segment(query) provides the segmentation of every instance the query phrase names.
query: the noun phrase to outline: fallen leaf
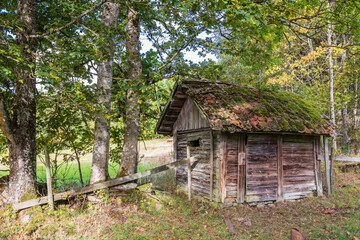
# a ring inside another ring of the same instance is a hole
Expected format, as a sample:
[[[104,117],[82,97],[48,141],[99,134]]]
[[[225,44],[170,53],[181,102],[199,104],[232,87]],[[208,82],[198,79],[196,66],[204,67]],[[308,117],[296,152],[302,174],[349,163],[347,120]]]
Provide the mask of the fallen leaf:
[[[331,214],[336,211],[332,209],[326,209],[328,210],[324,211],[324,214]]]

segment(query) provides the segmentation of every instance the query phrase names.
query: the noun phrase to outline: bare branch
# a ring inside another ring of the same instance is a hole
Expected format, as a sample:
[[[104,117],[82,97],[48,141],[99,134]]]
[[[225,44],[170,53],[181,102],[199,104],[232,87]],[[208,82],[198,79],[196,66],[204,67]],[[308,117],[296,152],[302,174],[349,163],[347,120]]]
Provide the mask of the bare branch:
[[[106,2],[106,0],[101,0],[100,3],[97,4],[91,8],[85,11],[81,14],[68,23],[60,27],[55,28],[51,29],[47,32],[42,34],[30,35],[28,35],[28,37],[33,38],[38,38],[42,37],[55,33],[64,29],[68,27],[79,20],[86,15],[94,11]]]
[[[187,47],[189,46],[189,45],[194,39],[205,27],[203,27],[200,29],[190,38],[174,53],[170,59],[169,59],[159,67],[155,70],[158,71],[162,69],[168,65],[168,64],[174,60],[179,53]]]

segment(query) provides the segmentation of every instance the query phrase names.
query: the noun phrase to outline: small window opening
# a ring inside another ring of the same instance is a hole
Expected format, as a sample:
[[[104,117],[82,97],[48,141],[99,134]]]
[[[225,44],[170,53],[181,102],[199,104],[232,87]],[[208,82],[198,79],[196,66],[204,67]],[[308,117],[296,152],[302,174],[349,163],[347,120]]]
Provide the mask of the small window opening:
[[[197,140],[192,140],[188,142],[189,146],[192,147],[200,147],[200,139],[195,139]]]

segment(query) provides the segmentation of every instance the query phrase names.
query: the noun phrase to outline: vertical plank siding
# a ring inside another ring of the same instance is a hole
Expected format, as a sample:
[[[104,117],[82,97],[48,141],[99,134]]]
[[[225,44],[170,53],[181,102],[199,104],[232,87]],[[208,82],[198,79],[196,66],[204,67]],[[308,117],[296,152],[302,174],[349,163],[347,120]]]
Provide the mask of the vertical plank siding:
[[[284,200],[298,199],[304,197],[313,195],[313,190],[316,190],[315,176],[314,161],[314,155],[313,136],[288,136],[284,135],[283,138],[283,168],[284,180],[283,184],[284,188]]]
[[[177,131],[177,145],[176,149],[177,153],[176,155],[178,161],[187,158],[187,151],[186,151],[188,139],[200,138],[200,147],[190,147],[191,157],[195,157],[198,162],[192,165],[191,178],[191,187],[194,194],[203,196],[208,199],[210,198],[210,177],[211,164],[210,160],[211,138],[209,129],[204,131],[194,132],[185,132]],[[178,182],[187,183],[187,166],[182,166],[177,168],[176,175]],[[213,167],[216,166],[217,155],[218,135],[215,133],[213,133],[214,144],[213,155]],[[216,189],[216,179],[213,179],[213,193]],[[214,176],[217,170],[216,167],[214,167],[213,172]]]
[[[248,138],[246,150],[247,160],[246,166],[247,171],[246,184],[246,202],[266,201],[270,201],[277,200],[278,177],[277,174],[277,135],[248,135]]]
[[[173,127],[174,145],[174,160],[179,161],[187,158],[187,145],[189,140],[200,139],[200,147],[190,147],[191,157],[195,157],[198,161],[192,164],[191,177],[191,188],[194,194],[202,196],[208,199],[224,202],[247,202],[292,200],[312,195],[314,190],[323,191],[316,186],[315,175],[321,183],[321,173],[320,162],[317,157],[320,152],[320,138],[312,136],[292,135],[251,134],[239,133],[221,133],[216,131],[212,134],[208,123],[192,100],[187,98]],[[187,166],[180,166],[176,172],[177,181],[187,183]]]
[[[177,119],[174,125],[174,128],[178,130],[191,130],[196,129],[207,128],[210,126],[209,125],[206,119],[202,116],[200,112],[196,106],[190,98],[188,98],[185,102]]]

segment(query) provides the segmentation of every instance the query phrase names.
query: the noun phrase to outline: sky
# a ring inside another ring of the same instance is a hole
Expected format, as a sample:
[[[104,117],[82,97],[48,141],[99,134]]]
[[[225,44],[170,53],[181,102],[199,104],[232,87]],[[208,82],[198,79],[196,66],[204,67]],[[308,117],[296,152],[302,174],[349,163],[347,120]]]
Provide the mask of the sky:
[[[197,63],[210,59],[210,60],[217,61],[217,59],[215,55],[210,53],[207,53],[206,56],[199,56],[197,52],[189,51],[185,51],[184,54],[185,59],[188,60],[193,61],[191,62]],[[141,53],[145,53],[151,49],[153,48],[155,51],[155,49],[152,44],[145,36],[141,36]]]

